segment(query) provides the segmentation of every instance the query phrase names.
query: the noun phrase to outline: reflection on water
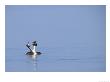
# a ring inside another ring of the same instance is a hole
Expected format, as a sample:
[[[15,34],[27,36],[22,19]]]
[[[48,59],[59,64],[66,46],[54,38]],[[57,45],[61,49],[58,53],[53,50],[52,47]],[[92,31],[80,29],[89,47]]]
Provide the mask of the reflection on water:
[[[37,58],[37,56],[35,55],[27,55],[30,59],[31,63],[32,61],[33,68],[33,72],[34,72],[38,71]]]
[[[35,69],[33,69],[35,73],[37,70],[37,61],[33,61],[33,67]]]
[[[106,71],[106,69],[105,54],[100,51],[102,49],[96,50],[95,48],[93,52],[87,48],[83,49],[85,48],[83,47],[82,51],[80,47],[79,48],[74,48],[68,49],[70,48],[65,49],[61,48],[57,49],[53,48],[49,49],[45,49],[45,52],[43,49],[41,50],[43,54],[42,54],[38,56],[33,56],[27,55],[23,52],[26,50],[22,49],[6,49],[6,65],[5,63],[6,69],[5,67],[6,72],[102,72]]]

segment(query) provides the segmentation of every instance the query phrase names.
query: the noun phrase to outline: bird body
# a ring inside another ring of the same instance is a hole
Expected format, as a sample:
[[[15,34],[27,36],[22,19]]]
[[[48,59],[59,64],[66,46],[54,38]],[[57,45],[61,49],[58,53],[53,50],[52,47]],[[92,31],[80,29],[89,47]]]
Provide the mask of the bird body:
[[[26,45],[30,51],[25,54],[29,55],[36,55],[34,56],[42,54],[40,53],[42,52],[37,52],[36,49],[37,44],[35,40],[34,42],[32,42],[33,49],[30,48],[29,41],[27,45]]]

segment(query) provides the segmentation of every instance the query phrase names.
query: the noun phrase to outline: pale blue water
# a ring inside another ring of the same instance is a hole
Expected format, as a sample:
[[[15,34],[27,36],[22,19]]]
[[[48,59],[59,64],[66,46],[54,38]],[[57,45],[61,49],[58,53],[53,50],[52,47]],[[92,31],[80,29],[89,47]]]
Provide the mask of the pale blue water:
[[[99,49],[92,47],[83,47],[84,46],[80,47],[64,48],[63,47],[49,48],[41,48],[40,51],[42,51],[43,54],[38,56],[36,59],[34,59],[26,55],[25,54],[25,49],[7,49],[6,56],[6,71],[15,71],[20,72],[18,71],[27,72],[32,72],[36,71],[40,72],[102,72],[106,71],[105,58],[105,54],[101,52],[104,49],[98,48]]]
[[[50,6],[42,6],[44,5],[36,6],[37,5],[32,6],[26,5],[28,6],[20,6],[22,5],[15,6],[8,5],[5,7],[6,11],[5,17],[6,23],[5,21],[6,31],[6,61],[5,68],[7,72],[11,71],[22,72],[26,71],[27,72],[35,71],[42,72],[46,72],[50,71],[55,72],[105,72],[106,70],[106,6],[104,5],[90,5],[92,6],[87,5],[83,6],[79,5],[75,6],[76,5],[62,6],[58,5]],[[38,51],[44,53],[37,57],[37,59],[33,59],[25,54],[28,49],[25,47],[28,41],[32,42],[33,41],[36,40],[38,44],[38,48],[37,46]]]

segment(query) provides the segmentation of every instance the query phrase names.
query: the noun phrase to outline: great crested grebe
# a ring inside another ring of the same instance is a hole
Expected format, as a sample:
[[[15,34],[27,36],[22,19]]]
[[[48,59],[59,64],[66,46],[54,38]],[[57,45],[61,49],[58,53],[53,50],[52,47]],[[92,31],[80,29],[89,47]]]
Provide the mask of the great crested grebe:
[[[30,46],[28,41],[28,44],[26,45],[30,51],[25,54],[30,55],[40,55],[41,53],[42,52],[37,52],[36,50],[37,44],[35,40],[34,42],[32,42],[33,49],[29,48],[32,46]]]

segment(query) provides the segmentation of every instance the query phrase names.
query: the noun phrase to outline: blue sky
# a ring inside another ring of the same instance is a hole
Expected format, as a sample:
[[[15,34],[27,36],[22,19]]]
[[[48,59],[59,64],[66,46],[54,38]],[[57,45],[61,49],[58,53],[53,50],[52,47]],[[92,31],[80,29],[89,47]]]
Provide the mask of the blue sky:
[[[37,40],[39,44],[39,46],[44,47],[49,47],[49,46],[54,47],[67,46],[65,47],[80,46],[84,46],[104,47],[105,49],[105,41],[106,15],[106,6],[102,5],[94,6],[96,5],[76,6],[70,6],[72,5],[66,6],[27,6],[16,5],[16,6],[7,5],[5,9],[6,17],[5,19],[6,23],[6,48],[16,48],[16,47],[20,48],[25,47],[24,45],[29,41]]]

